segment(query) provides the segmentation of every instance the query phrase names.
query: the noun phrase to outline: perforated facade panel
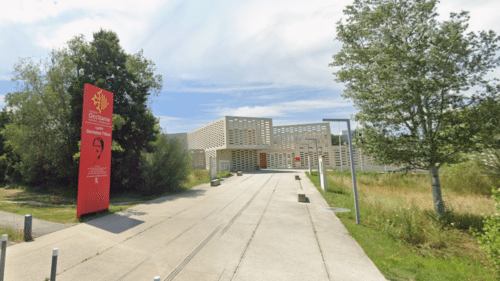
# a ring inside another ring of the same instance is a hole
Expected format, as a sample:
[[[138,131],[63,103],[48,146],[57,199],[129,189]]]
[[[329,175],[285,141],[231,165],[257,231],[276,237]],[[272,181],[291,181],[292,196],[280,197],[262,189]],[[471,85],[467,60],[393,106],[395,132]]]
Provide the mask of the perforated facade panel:
[[[200,128],[193,131],[187,133],[188,147],[190,149],[222,149],[226,148],[225,123],[225,116]]]
[[[216,150],[214,149],[206,149],[205,152],[205,166],[208,171],[210,168],[210,158],[212,157],[216,159]]]
[[[307,124],[283,126],[277,126],[272,128],[273,148],[272,150],[261,151],[266,153],[267,168],[297,168],[304,169],[308,168],[307,155],[307,145],[301,145],[305,143],[310,145],[311,166],[317,168],[318,162],[316,152],[316,143],[305,139],[310,138],[317,139],[318,145],[318,153],[324,157],[326,167],[332,169],[333,167],[331,159],[333,153],[331,145],[331,136],[329,123],[315,123],[313,124]],[[300,161],[296,161],[295,157],[300,157]]]
[[[366,155],[362,154],[362,148],[354,148],[353,153],[354,165],[356,170],[373,171],[388,171],[397,169],[398,167],[394,165],[381,165],[375,162],[373,157]],[[348,146],[332,146],[335,158],[334,169],[341,170],[350,170],[351,166],[350,155],[350,151]]]
[[[244,117],[226,116],[227,140],[227,148],[232,149],[270,149],[272,138],[272,119],[268,118],[256,118]]]
[[[209,160],[211,156],[219,160],[231,160],[231,170],[253,170],[257,166],[265,165],[269,168],[293,168],[308,169],[308,154],[311,158],[311,166],[316,169],[318,165],[315,142],[306,140],[308,138],[317,139],[319,153],[323,158],[327,169],[350,169],[350,163],[349,150],[347,146],[340,147],[331,145],[331,136],[329,123],[321,123],[279,126],[273,127],[271,118],[261,118],[226,116],[188,133],[172,134],[167,136],[180,138],[185,146],[191,151],[193,161],[192,166],[196,169],[209,169]],[[379,165],[375,163],[372,157],[362,154],[360,149],[355,149],[353,153],[355,168],[362,170],[393,170],[398,168],[394,165]],[[307,145],[303,144],[309,144],[309,152]]]
[[[192,168],[195,169],[205,169],[206,165],[205,160],[205,150],[201,149],[198,149],[194,150],[190,150],[192,159]]]
[[[231,150],[231,168],[233,171],[242,170],[254,170],[258,163],[257,155],[258,155],[256,150],[250,150],[246,149],[244,150]]]

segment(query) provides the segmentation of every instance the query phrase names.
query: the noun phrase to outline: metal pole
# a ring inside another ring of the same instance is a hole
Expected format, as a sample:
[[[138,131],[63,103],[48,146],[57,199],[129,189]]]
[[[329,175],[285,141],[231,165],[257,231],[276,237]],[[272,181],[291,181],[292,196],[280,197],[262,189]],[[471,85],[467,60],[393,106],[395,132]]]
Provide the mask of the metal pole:
[[[354,193],[354,197],[356,213],[356,220],[357,224],[360,224],[359,210],[358,201],[357,188],[355,171],[354,164],[353,154],[352,143],[352,139],[350,125],[350,120],[347,120],[348,133],[349,139],[350,156],[351,162],[351,168],[353,185]]]
[[[315,139],[316,147],[317,156],[318,166],[318,176],[321,172],[320,173],[319,161],[319,152],[318,148],[317,139]]]
[[[29,215],[25,215],[24,228],[24,241],[28,241],[32,240],[32,214],[27,214]]]
[[[314,140],[316,144],[317,160],[318,162],[319,160],[318,161],[319,157],[318,159],[319,156],[319,153],[318,148],[317,139],[316,139],[309,138],[305,140]],[[318,163],[318,178],[320,174],[319,166],[319,162]]]
[[[57,260],[58,254],[58,248],[54,248],[53,251],[52,259],[51,270],[51,274],[50,281],[55,281],[56,279]]]
[[[340,122],[338,122],[339,126],[339,149],[340,157],[341,171],[343,171],[343,163],[342,152],[341,141],[341,137]]]
[[[353,185],[354,195],[354,199],[356,215],[356,220],[357,224],[360,224],[359,209],[358,202],[357,189],[355,173],[353,154],[352,147],[351,133],[350,124],[350,120],[348,119],[323,119],[324,122],[347,122],[348,132],[348,138],[350,154],[351,165],[351,169]]]
[[[1,253],[0,262],[0,281],[3,281],[4,279],[4,272],[5,266],[6,252],[8,235],[6,234],[2,235],[2,237]]]
[[[360,170],[363,171],[362,155],[362,151],[360,147],[359,151],[360,165]]]

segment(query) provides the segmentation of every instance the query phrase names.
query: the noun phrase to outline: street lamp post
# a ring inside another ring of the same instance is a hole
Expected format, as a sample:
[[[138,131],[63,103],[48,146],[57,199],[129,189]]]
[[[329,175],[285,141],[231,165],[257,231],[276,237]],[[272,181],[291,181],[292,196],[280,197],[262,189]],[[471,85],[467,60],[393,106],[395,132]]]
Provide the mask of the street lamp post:
[[[304,140],[314,140],[316,144],[317,157],[318,161],[319,161],[319,156],[318,148],[317,139],[315,138],[308,138]],[[320,175],[319,164],[319,162],[318,163],[318,176]]]
[[[309,144],[301,144],[303,145],[307,145],[308,149],[307,151],[308,153],[308,162],[309,174],[312,175],[312,172],[310,158],[310,148]]]
[[[348,119],[323,119],[324,122],[347,122],[348,133],[348,137],[350,156],[352,178],[353,184],[354,196],[355,206],[356,216],[356,220],[357,224],[360,224],[359,210],[358,201],[357,189],[355,172],[354,163],[352,144],[351,130],[350,125],[350,120]]]

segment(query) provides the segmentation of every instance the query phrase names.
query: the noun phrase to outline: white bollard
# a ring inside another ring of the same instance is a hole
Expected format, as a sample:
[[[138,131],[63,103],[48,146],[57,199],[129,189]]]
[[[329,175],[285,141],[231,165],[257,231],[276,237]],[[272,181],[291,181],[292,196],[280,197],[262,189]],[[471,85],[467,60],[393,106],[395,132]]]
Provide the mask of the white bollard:
[[[58,252],[58,248],[54,248],[53,250],[52,261],[51,270],[51,274],[50,281],[55,281],[56,279],[56,274],[57,262]]]
[[[0,262],[0,281],[3,281],[4,279],[5,260],[6,258],[6,251],[8,236],[9,235],[6,234],[2,235],[1,253]]]

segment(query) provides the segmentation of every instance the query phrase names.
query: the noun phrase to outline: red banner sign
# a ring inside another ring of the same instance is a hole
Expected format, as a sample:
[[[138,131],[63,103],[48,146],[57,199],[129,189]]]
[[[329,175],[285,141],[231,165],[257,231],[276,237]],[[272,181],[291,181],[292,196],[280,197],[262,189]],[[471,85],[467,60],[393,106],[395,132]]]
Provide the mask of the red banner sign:
[[[300,162],[300,157],[295,157],[295,161],[298,162]]]
[[[86,214],[108,209],[109,205],[110,179],[111,150],[112,136],[113,100],[113,93],[104,90],[89,84],[85,84],[84,89],[84,94],[82,124],[80,157],[79,180],[77,206],[77,217],[80,218],[82,214]]]

